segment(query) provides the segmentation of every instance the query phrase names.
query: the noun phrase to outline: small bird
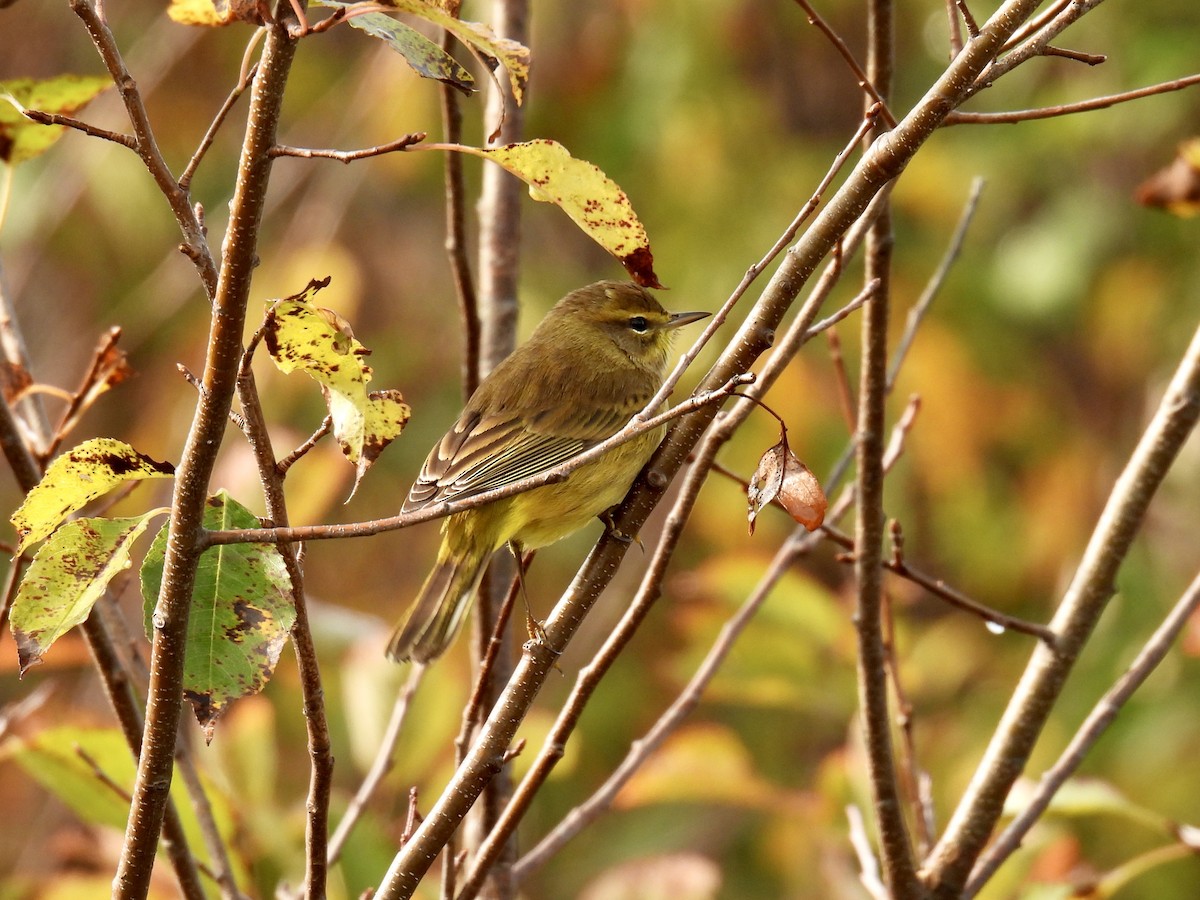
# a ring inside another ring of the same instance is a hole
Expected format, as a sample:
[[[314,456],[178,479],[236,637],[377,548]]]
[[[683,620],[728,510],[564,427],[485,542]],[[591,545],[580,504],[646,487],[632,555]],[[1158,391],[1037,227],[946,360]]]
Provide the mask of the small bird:
[[[648,404],[665,379],[673,330],[710,314],[706,312],[669,313],[644,289],[631,282],[601,281],[567,294],[550,310],[528,339],[483,380],[452,427],[431,450],[401,510],[408,513],[436,503],[470,497],[550,469],[613,435]],[[568,536],[620,501],[661,440],[663,428],[639,435],[571,473],[567,479],[445,517],[436,564],[403,622],[394,631],[386,653],[391,660],[427,663],[441,655],[462,625],[492,553],[507,544],[516,552],[540,548]]]

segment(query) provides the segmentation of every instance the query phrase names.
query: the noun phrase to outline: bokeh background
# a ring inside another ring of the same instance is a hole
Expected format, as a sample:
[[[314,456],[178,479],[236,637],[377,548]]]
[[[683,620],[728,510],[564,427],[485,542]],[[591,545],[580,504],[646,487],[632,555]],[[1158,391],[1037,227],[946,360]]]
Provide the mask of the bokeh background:
[[[915,344],[897,385],[891,420],[918,393],[922,411],[889,487],[888,512],[904,525],[909,561],[1003,611],[1043,622],[1050,616],[1114,480],[1194,328],[1200,306],[1200,225],[1134,204],[1133,190],[1200,128],[1200,91],[1190,90],[1060,120],[944,130],[922,150],[895,188],[895,334],[937,263],[976,176],[987,181],[966,245]],[[528,135],[553,138],[602,168],[627,191],[649,232],[668,307],[715,309],[790,221],[856,126],[862,105],[852,75],[794,2],[612,0],[590,4],[534,4]],[[849,570],[826,545],[799,563],[771,597],[696,712],[602,818],[526,886],[529,897],[715,896],[860,897],[844,807],[868,807],[856,725]],[[425,454],[459,406],[461,343],[443,239],[441,155],[423,151],[352,164],[281,159],[275,169],[253,295],[263,301],[297,292],[313,277],[334,277],[319,300],[347,318],[372,354],[376,386],[401,388],[414,409],[412,423],[346,504],[353,472],[327,442],[293,471],[288,481],[293,522],[355,521],[394,514]],[[209,312],[166,207],[133,153],[70,133],[50,153],[17,169],[0,244],[0,260],[40,381],[73,388],[102,330],[117,324],[137,375],[99,403],[74,436],[115,435],[158,459],[178,459],[195,396],[175,367],[201,368]],[[741,488],[713,477],[702,497],[658,608],[599,693],[521,835],[526,847],[594,789],[676,695],[732,610],[751,590],[791,523],[769,510],[747,537]],[[1092,754],[1083,771],[1113,791],[1063,804],[997,879],[988,897],[1065,896],[1062,888],[1171,842],[1154,817],[1200,823],[1200,623],[1196,624]],[[335,812],[343,808],[372,756],[403,673],[381,658],[386,635],[431,564],[437,530],[431,526],[367,539],[311,544],[306,566],[337,759]],[[65,639],[21,681],[8,632],[0,640],[0,701],[7,709],[45,684],[47,700],[10,721],[0,761],[0,805],[23,824],[0,833],[0,896],[98,896],[106,891],[120,830],[84,823],[14,761],[11,744],[56,726],[111,724],[81,640]],[[943,823],[966,784],[1032,646],[1020,635],[995,635],[907,583],[888,580],[916,747]],[[199,758],[237,823],[247,889],[264,896],[301,873],[306,759],[294,663],[286,655],[268,691],[231,712]],[[1196,571],[1200,449],[1193,440],[1156,501],[1105,618],[1079,665],[1030,765],[1034,776],[1051,761]],[[341,27],[300,47],[280,137],[295,146],[356,148],[439,127],[436,87],[361,33]],[[1125,90],[1197,71],[1200,12],[1192,0],[1157,0],[1137,5],[1103,4],[1060,42],[1109,59],[1097,68],[1063,59],[1035,59],[972,104],[972,110],[1036,107]],[[106,10],[148,104],[165,155],[179,172],[237,76],[249,31],[186,29],[167,20],[162,5],[109,0]],[[419,784],[426,806],[447,779],[469,667],[464,641],[426,677],[396,766],[330,883],[332,897],[352,897],[379,880],[402,826],[408,785]],[[523,334],[562,292],[621,270],[551,206],[528,202],[523,209]],[[823,478],[849,440],[827,342],[814,341],[768,397],[789,425],[793,448]],[[0,79],[103,71],[68,4],[24,1],[0,10]],[[942,3],[899,0],[895,112],[904,113],[943,68],[948,48]],[[634,550],[522,732],[536,748],[577,671],[625,605],[642,560]],[[279,452],[300,443],[324,415],[316,386],[263,365],[257,369]],[[192,188],[219,246],[246,100],[219,135]],[[596,533],[591,531],[541,553],[529,580],[534,606],[547,611]],[[1181,856],[1128,881],[1121,898],[1194,898],[1200,863]],[[250,454],[231,430],[214,483],[259,509]],[[721,457],[743,475],[778,435],[772,419],[755,415]],[[863,47],[862,4],[831,0],[820,9],[854,50]],[[112,91],[83,114],[102,127],[125,127]],[[482,142],[481,100],[464,101],[468,143]],[[850,373],[856,372],[856,318],[839,330]],[[120,508],[143,510],[166,495],[144,487]],[[0,477],[0,509],[20,503],[11,478]],[[487,18],[487,3],[466,3],[465,18]],[[137,578],[130,574],[126,603],[136,609]],[[641,893],[675,878],[673,893]],[[857,291],[850,276],[834,301]],[[473,191],[479,161],[466,162]]]

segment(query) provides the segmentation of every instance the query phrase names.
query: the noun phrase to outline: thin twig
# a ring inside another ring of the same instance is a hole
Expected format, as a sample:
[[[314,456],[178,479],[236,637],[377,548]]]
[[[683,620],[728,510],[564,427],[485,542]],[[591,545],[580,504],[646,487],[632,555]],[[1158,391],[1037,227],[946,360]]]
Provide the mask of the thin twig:
[[[132,136],[97,127],[78,119],[66,115],[47,113],[40,110],[22,108],[18,110],[27,118],[34,122],[45,125],[56,125],[74,129],[90,136],[106,140],[135,151],[137,150],[137,141]]]
[[[185,191],[189,190],[192,178],[215,139],[216,135],[231,111],[236,102],[253,81],[258,69],[257,62],[242,71],[238,82],[230,92],[210,124],[188,163],[183,173],[178,180],[180,187]]]
[[[945,125],[980,124],[1008,124],[1057,117],[1107,108],[1126,102],[1184,89],[1200,83],[1200,73],[1146,87],[1062,105],[1005,112],[984,112],[956,111],[947,116]]]
[[[969,38],[973,39],[978,36],[979,30],[978,25],[973,15],[967,6],[965,0],[954,0],[955,5],[961,15]]]
[[[513,867],[518,881],[524,880],[585,827],[609,808],[618,792],[683,722],[696,705],[740,636],[779,581],[787,573],[809,533],[798,527],[779,549],[753,590],[721,630],[686,686],[645,735],[633,742],[621,763],[595,792],[572,810]],[[601,652],[611,650],[612,637]],[[658,584],[654,583],[654,594],[658,593]]]
[[[859,64],[845,42],[815,10],[807,0],[795,0],[804,10],[810,23],[820,30],[840,54],[855,76],[859,85],[875,103],[879,104],[881,116],[889,128],[896,128],[897,121],[888,108],[887,104],[867,74]]]
[[[377,789],[394,764],[394,755],[412,699],[424,675],[424,665],[414,664],[406,681],[397,695],[388,723],[376,754],[368,771],[337,826],[328,844],[328,865],[332,867],[336,864],[349,837]],[[410,809],[410,815],[415,814],[415,803]]]
[[[970,613],[998,628],[1037,637],[1043,643],[1053,647],[1056,637],[1052,628],[1002,613],[974,600],[941,580],[911,567],[904,560],[883,559],[883,567],[923,588],[931,594],[958,608]],[[854,550],[854,542],[851,537],[833,526],[822,525],[821,530],[831,541],[849,550]]]
[[[647,431],[652,431],[664,424],[726,399],[742,386],[753,382],[754,375],[743,374],[732,377],[723,387],[690,397],[664,412],[638,424],[631,424],[604,441],[552,469],[467,498],[438,504],[409,513],[364,522],[333,525],[218,530],[205,532],[202,541],[207,546],[235,543],[276,543],[366,536],[403,528],[474,508],[548,484],[562,481],[572,472],[602,456],[614,447],[621,445]]]
[[[1107,56],[1100,54],[1091,54],[1080,51],[1048,45],[1042,51],[1042,55],[1063,58],[1093,66],[1100,65],[1107,61]]]
[[[889,392],[894,388],[896,380],[921,324],[933,301],[940,292],[950,271],[961,253],[969,227],[977,210],[985,183],[984,179],[978,177],[973,180],[966,200],[953,233],[940,261],[924,287],[917,301],[907,314],[904,331],[894,351],[887,379]]]
[[[268,155],[272,157],[292,157],[308,159],[322,158],[339,161],[345,164],[394,152],[404,151],[424,140],[428,134],[424,132],[415,132],[390,142],[372,147],[353,150],[345,150],[302,148],[278,144],[269,149]]]
[[[831,329],[826,332],[826,338],[837,391],[838,406],[849,433],[853,434],[856,430],[856,416],[853,393],[853,389],[850,385],[841,348],[841,341],[836,329]]]
[[[54,428],[50,444],[41,455],[45,459],[52,457],[66,435],[75,423],[75,419],[87,409],[84,403],[90,392],[100,379],[113,371],[110,361],[121,335],[121,328],[112,326],[102,337],[93,354],[92,360],[79,386],[70,397]]]
[[[1006,796],[1022,771],[1076,660],[1112,595],[1118,571],[1145,518],[1149,504],[1200,416],[1200,333],[1197,329],[1156,411],[1111,492],[1082,559],[1050,625],[1057,638],[1052,648],[1039,642],[975,773],[926,865],[926,876],[936,900],[957,899],[1002,812]]]
[[[328,414],[309,437],[275,465],[280,475],[285,475],[291,467],[313,449],[319,441],[332,431],[333,423],[333,416]]]
[[[1046,810],[1056,793],[1079,768],[1087,754],[1114,721],[1123,706],[1163,660],[1200,605],[1200,575],[1197,575],[1121,677],[1090,712],[1058,759],[1043,775],[1024,808],[980,858],[973,871],[962,896],[967,899],[977,894],[1004,861],[1019,848],[1025,836]]]

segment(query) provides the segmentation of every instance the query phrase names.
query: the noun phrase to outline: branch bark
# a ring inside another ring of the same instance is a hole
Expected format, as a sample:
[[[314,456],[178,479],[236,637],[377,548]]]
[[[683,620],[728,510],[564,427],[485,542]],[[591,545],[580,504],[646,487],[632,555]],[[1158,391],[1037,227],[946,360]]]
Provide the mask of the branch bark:
[[[278,23],[269,28],[259,72],[255,78],[248,121],[214,301],[202,391],[177,471],[162,587],[153,618],[155,628],[146,719],[142,748],[122,853],[113,886],[114,897],[143,899],[148,891],[159,831],[169,797],[173,752],[182,710],[182,679],[185,643],[209,481],[232,403],[240,360],[243,330],[260,225],[272,161],[268,151],[274,143],[284,89],[296,47],[284,24]]]
[[[781,264],[736,335],[701,384],[701,390],[720,385],[748,368],[771,344],[775,331],[799,292],[825,256],[883,188],[899,174],[948,113],[969,94],[976,78],[998,53],[1011,34],[1038,7],[1038,0],[1008,0],[895,129],[875,142]],[[499,766],[521,720],[552,667],[556,653],[542,644],[528,647],[468,756],[420,826],[398,853],[383,880],[378,895],[385,898],[410,897],[428,867]],[[671,432],[615,516],[615,525],[625,534],[637,533],[717,411],[708,407],[683,419]],[[627,546],[606,536],[598,543],[566,595],[545,625],[551,647],[561,649],[570,640],[601,590],[611,578]]]
[[[924,876],[934,898],[949,900],[960,897],[967,877],[988,840],[1003,810],[1004,799],[1023,769],[1076,660],[1115,589],[1115,577],[1146,514],[1151,500],[1200,415],[1200,333],[1198,329],[1151,421],[1113,488],[1081,561],[1050,625],[1057,637],[1054,646],[1038,644],[974,776],[925,867]]]

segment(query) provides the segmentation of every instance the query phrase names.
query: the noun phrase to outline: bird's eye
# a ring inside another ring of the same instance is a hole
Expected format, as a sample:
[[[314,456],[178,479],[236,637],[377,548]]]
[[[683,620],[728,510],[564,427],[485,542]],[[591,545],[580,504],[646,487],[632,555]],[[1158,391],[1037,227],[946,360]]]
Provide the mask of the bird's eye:
[[[648,330],[649,324],[646,318],[641,316],[634,316],[630,318],[628,323],[630,328],[636,332],[643,333]]]

